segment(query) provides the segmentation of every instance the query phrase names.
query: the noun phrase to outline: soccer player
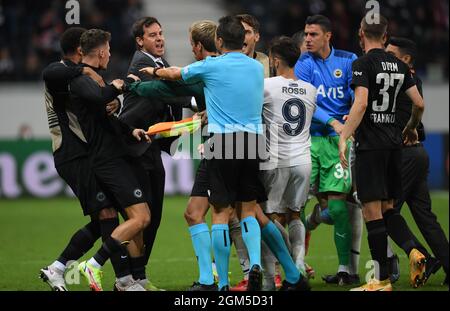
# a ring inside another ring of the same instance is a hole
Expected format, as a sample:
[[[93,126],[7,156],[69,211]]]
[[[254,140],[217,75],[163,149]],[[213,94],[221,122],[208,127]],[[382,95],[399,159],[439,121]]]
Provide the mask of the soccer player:
[[[431,208],[431,202],[427,180],[429,162],[428,155],[422,143],[426,138],[424,126],[421,122],[417,128],[418,134],[418,141],[410,145],[403,145],[402,156],[402,178],[403,194],[401,198],[395,202],[394,209],[400,211],[404,203],[407,203],[416,222],[424,237],[438,260],[432,257],[416,238],[419,251],[423,253],[427,258],[426,267],[426,280],[442,266],[448,280],[449,258],[449,243],[443,230]],[[415,71],[414,66],[417,54],[417,48],[414,42],[405,38],[393,37],[389,39],[386,51],[395,56],[404,62],[409,66],[412,76],[416,83],[419,91],[422,95],[422,83]],[[412,102],[408,96],[404,93],[399,93],[397,100],[397,112],[396,119],[399,124],[400,128],[404,128],[410,118]]]
[[[60,43],[64,58],[59,62],[52,63],[44,69],[43,73],[46,89],[46,106],[52,143],[55,166],[60,176],[66,181],[80,201],[84,214],[91,216],[91,221],[72,236],[69,243],[59,257],[49,266],[41,269],[41,278],[48,283],[54,291],[67,291],[64,275],[68,261],[77,260],[93,246],[95,242],[100,236],[104,239],[108,238],[119,223],[115,209],[111,208],[113,204],[103,192],[95,178],[90,172],[91,168],[88,157],[88,150],[85,138],[74,119],[72,113],[66,110],[65,104],[69,97],[68,85],[72,79],[82,74],[86,74],[100,85],[104,86],[103,79],[92,68],[77,66],[81,61],[80,37],[87,30],[79,27],[71,27],[61,35]],[[128,274],[128,258],[124,259],[118,255],[110,257],[117,279],[120,279]],[[116,287],[122,290],[135,290],[136,285],[131,282],[125,284],[117,282]],[[110,115],[115,112],[119,106],[116,100],[107,105],[107,111]]]
[[[306,52],[307,52],[306,42],[305,39],[305,35],[304,31],[299,31],[292,35],[292,38],[298,47],[301,53],[302,54]]]
[[[245,30],[245,37],[243,49],[243,53],[249,57],[254,59],[260,62],[264,67],[264,77],[266,78],[270,77],[270,71],[269,60],[268,56],[261,52],[256,51],[256,45],[260,39],[260,24],[258,20],[252,15],[246,14],[240,14],[236,16],[241,22]]]
[[[113,84],[102,88],[91,79],[85,76],[78,76],[70,82],[70,99],[67,106],[79,123],[81,131],[87,143],[89,163],[93,174],[120,207],[123,207],[128,219],[114,229],[110,236],[103,243],[102,247],[91,259],[80,263],[78,267],[83,276],[87,279],[91,289],[95,291],[103,291],[101,281],[101,268],[108,259],[116,252],[127,258],[128,252],[124,246],[132,239],[136,241],[136,249],[130,251],[130,255],[133,257],[142,252],[143,246],[141,234],[150,221],[150,213],[147,203],[148,199],[147,194],[143,192],[141,184],[145,182],[140,175],[141,169],[125,159],[126,149],[117,134],[117,126],[125,133],[140,140],[149,138],[143,130],[130,128],[115,118],[111,118],[106,115],[105,105],[119,95],[118,81],[114,79]],[[83,56],[82,61],[82,66],[88,66],[95,70],[106,69],[110,58],[109,44],[110,34],[98,29],[92,29],[87,31],[81,36],[80,43]]]
[[[132,265],[141,270],[140,283],[149,290],[155,291],[159,290],[146,276],[145,267],[148,263],[162,217],[165,181],[165,171],[161,156],[161,150],[170,154],[170,145],[176,138],[155,139],[149,146],[137,146],[133,151],[138,157],[147,175],[150,188],[145,190],[150,194],[152,218],[150,225],[144,230],[145,250],[144,256],[133,261]],[[165,38],[161,24],[155,17],[143,17],[135,22],[132,28],[132,32],[136,45],[136,49],[127,72],[137,76],[143,81],[147,81],[153,78],[138,71],[145,67],[169,67],[168,62],[164,59],[165,49]],[[127,93],[124,97],[123,107],[119,116],[120,120],[133,127],[146,129],[150,126],[160,122],[181,120],[182,114],[182,108],[180,102],[190,102],[190,98],[181,98],[161,100],[157,98],[150,100],[132,93]]]
[[[302,55],[296,65],[295,72],[298,78],[311,84],[317,88],[317,106],[327,113],[321,116],[322,122],[313,120],[311,128],[311,152],[312,162],[311,185],[318,185],[319,201],[324,209],[328,207],[330,217],[334,224],[334,239],[338,254],[339,264],[337,276],[341,285],[351,283],[349,272],[350,256],[352,233],[349,217],[349,212],[346,205],[346,197],[352,187],[349,169],[343,169],[337,156],[339,135],[342,129],[343,119],[349,112],[353,94],[350,87],[351,75],[351,64],[356,58],[356,54],[335,49],[329,44],[332,36],[331,22],[327,17],[320,15],[307,17],[305,28],[305,41],[308,52]]]
[[[389,278],[387,260],[387,239],[388,235],[400,246],[406,249],[410,260],[411,283],[415,287],[422,283],[425,270],[425,256],[418,251],[412,235],[403,217],[393,208],[394,200],[400,198],[402,190],[401,166],[402,154],[402,140],[409,145],[417,140],[417,130],[424,108],[424,104],[407,65],[394,56],[384,51],[384,45],[386,41],[388,22],[385,17],[376,14],[372,17],[378,22],[373,22],[368,15],[362,19],[359,33],[361,47],[365,54],[352,64],[352,86],[355,92],[355,100],[339,140],[339,157],[344,168],[348,168],[347,153],[347,140],[355,133],[356,152],[355,167],[358,196],[363,204],[363,212],[367,230],[370,252],[377,267],[375,277],[366,284],[352,290],[359,291],[392,291],[392,286]],[[400,91],[405,92],[413,103],[411,116],[403,131],[403,140],[401,129],[396,122],[397,97]]]
[[[264,212],[270,215],[275,214],[286,218],[289,228],[289,236],[292,247],[292,255],[298,269],[304,272],[305,234],[305,228],[300,218],[300,210],[304,205],[307,199],[311,171],[310,138],[309,130],[316,105],[316,95],[317,91],[315,87],[298,79],[294,73],[294,67],[301,53],[293,41],[287,37],[274,39],[270,47],[270,62],[276,77],[265,79],[264,84],[264,94],[263,121],[266,126],[266,142],[270,160],[261,163],[261,171],[260,175],[267,192],[268,201],[262,204]],[[263,245],[263,260],[268,263],[264,267],[264,277],[266,286],[271,290],[275,289],[273,269],[274,265],[270,261],[271,256],[265,250]]]

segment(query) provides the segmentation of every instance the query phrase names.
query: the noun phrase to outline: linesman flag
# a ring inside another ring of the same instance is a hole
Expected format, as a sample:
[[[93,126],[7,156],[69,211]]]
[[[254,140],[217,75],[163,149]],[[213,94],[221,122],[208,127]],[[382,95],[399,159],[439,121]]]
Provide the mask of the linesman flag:
[[[201,127],[201,119],[192,117],[191,118],[187,118],[179,121],[165,122],[158,123],[154,125],[150,126],[147,132],[148,135],[157,135],[164,138],[169,137],[174,137],[182,135],[187,133],[189,134],[194,132]]]

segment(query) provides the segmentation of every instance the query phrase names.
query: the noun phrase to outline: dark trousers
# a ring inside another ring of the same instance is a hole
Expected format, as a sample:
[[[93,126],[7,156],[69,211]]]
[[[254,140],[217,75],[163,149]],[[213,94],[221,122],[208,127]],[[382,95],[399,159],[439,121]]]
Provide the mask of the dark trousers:
[[[449,242],[443,230],[431,208],[432,203],[430,198],[427,180],[429,169],[429,158],[426,151],[421,144],[414,146],[403,148],[402,165],[402,172],[403,194],[402,199],[397,201],[394,208],[400,210],[405,202],[406,202],[417,225],[436,258],[441,262],[446,273],[448,273],[449,263]],[[416,240],[419,250],[427,255],[425,248]]]
[[[151,214],[151,220],[149,225],[145,228],[143,236],[145,247],[144,256],[147,264],[156,238],[157,232],[161,222],[165,187],[165,171],[161,156],[161,151],[155,148],[156,150],[147,152],[141,159],[150,185],[150,192],[149,202]]]

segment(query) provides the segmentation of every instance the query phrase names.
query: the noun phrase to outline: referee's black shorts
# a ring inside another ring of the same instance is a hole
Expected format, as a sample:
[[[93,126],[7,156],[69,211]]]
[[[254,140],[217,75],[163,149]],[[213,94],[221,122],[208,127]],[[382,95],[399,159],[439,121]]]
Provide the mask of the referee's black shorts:
[[[113,203],[107,196],[101,187],[95,176],[92,172],[92,169],[88,157],[81,157],[56,166],[56,170],[61,177],[70,187],[80,202],[84,215],[93,215],[99,212],[103,209],[113,207]]]
[[[149,192],[151,188],[149,184],[149,181],[144,169],[138,159],[128,158],[115,158],[106,161],[100,164],[95,164],[92,168],[93,173],[104,190],[122,209],[136,204],[149,202],[151,194]]]
[[[207,164],[205,159],[202,159],[198,166],[194,182],[191,193],[190,197],[209,197],[209,183],[207,171]]]
[[[384,201],[401,198],[402,192],[402,149],[392,149],[390,150],[360,150],[356,152],[355,167],[357,191],[359,199],[364,203],[375,201]]]
[[[204,159],[202,159],[198,166],[193,186],[190,197],[209,197],[209,177],[207,171],[207,161]],[[262,203],[268,200],[264,186],[258,177],[257,184],[257,203]]]
[[[206,171],[207,171],[210,193],[209,199],[210,203],[216,207],[234,206],[234,202],[248,202],[261,199],[261,184],[258,177],[259,165],[258,144],[265,147],[265,143],[264,139],[261,135],[239,132],[228,134],[216,134],[205,143]],[[206,152],[211,152],[208,156]]]

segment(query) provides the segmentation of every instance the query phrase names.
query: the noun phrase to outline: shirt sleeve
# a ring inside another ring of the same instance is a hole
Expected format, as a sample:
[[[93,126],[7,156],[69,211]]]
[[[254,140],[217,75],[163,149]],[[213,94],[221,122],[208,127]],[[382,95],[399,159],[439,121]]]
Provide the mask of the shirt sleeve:
[[[203,60],[194,63],[182,68],[181,71],[182,79],[187,82],[193,82],[202,81],[208,69],[208,64],[207,60]]]
[[[316,109],[313,115],[313,119],[325,125],[326,125],[334,118],[330,116],[327,112],[318,106],[316,106]]]
[[[370,74],[365,62],[361,59],[358,59],[353,62],[352,67],[352,80],[350,85],[353,90],[354,90],[359,86],[365,87],[369,89],[369,74]]]
[[[120,93],[115,87],[111,85],[106,85],[105,87],[101,87],[90,78],[83,76],[73,79],[70,85],[70,89],[71,93],[72,93],[85,101],[85,103],[92,103],[98,105],[105,105],[109,103],[115,99]]]
[[[295,74],[297,77],[299,79],[309,83],[315,86],[313,82],[313,67],[311,62],[311,58],[307,55],[302,55],[297,62],[295,66]]]
[[[401,91],[405,92],[406,91],[412,87],[416,85],[416,83],[411,72],[410,71],[408,67],[406,70],[404,81],[402,86]],[[406,68],[406,65],[405,66]]]
[[[357,56],[354,54],[352,54],[352,56],[351,61],[348,62],[347,71],[346,70],[347,78],[347,82],[349,93],[351,97],[351,100],[353,103],[354,99],[354,91],[351,86],[353,77],[352,70],[352,64],[357,60]]]

